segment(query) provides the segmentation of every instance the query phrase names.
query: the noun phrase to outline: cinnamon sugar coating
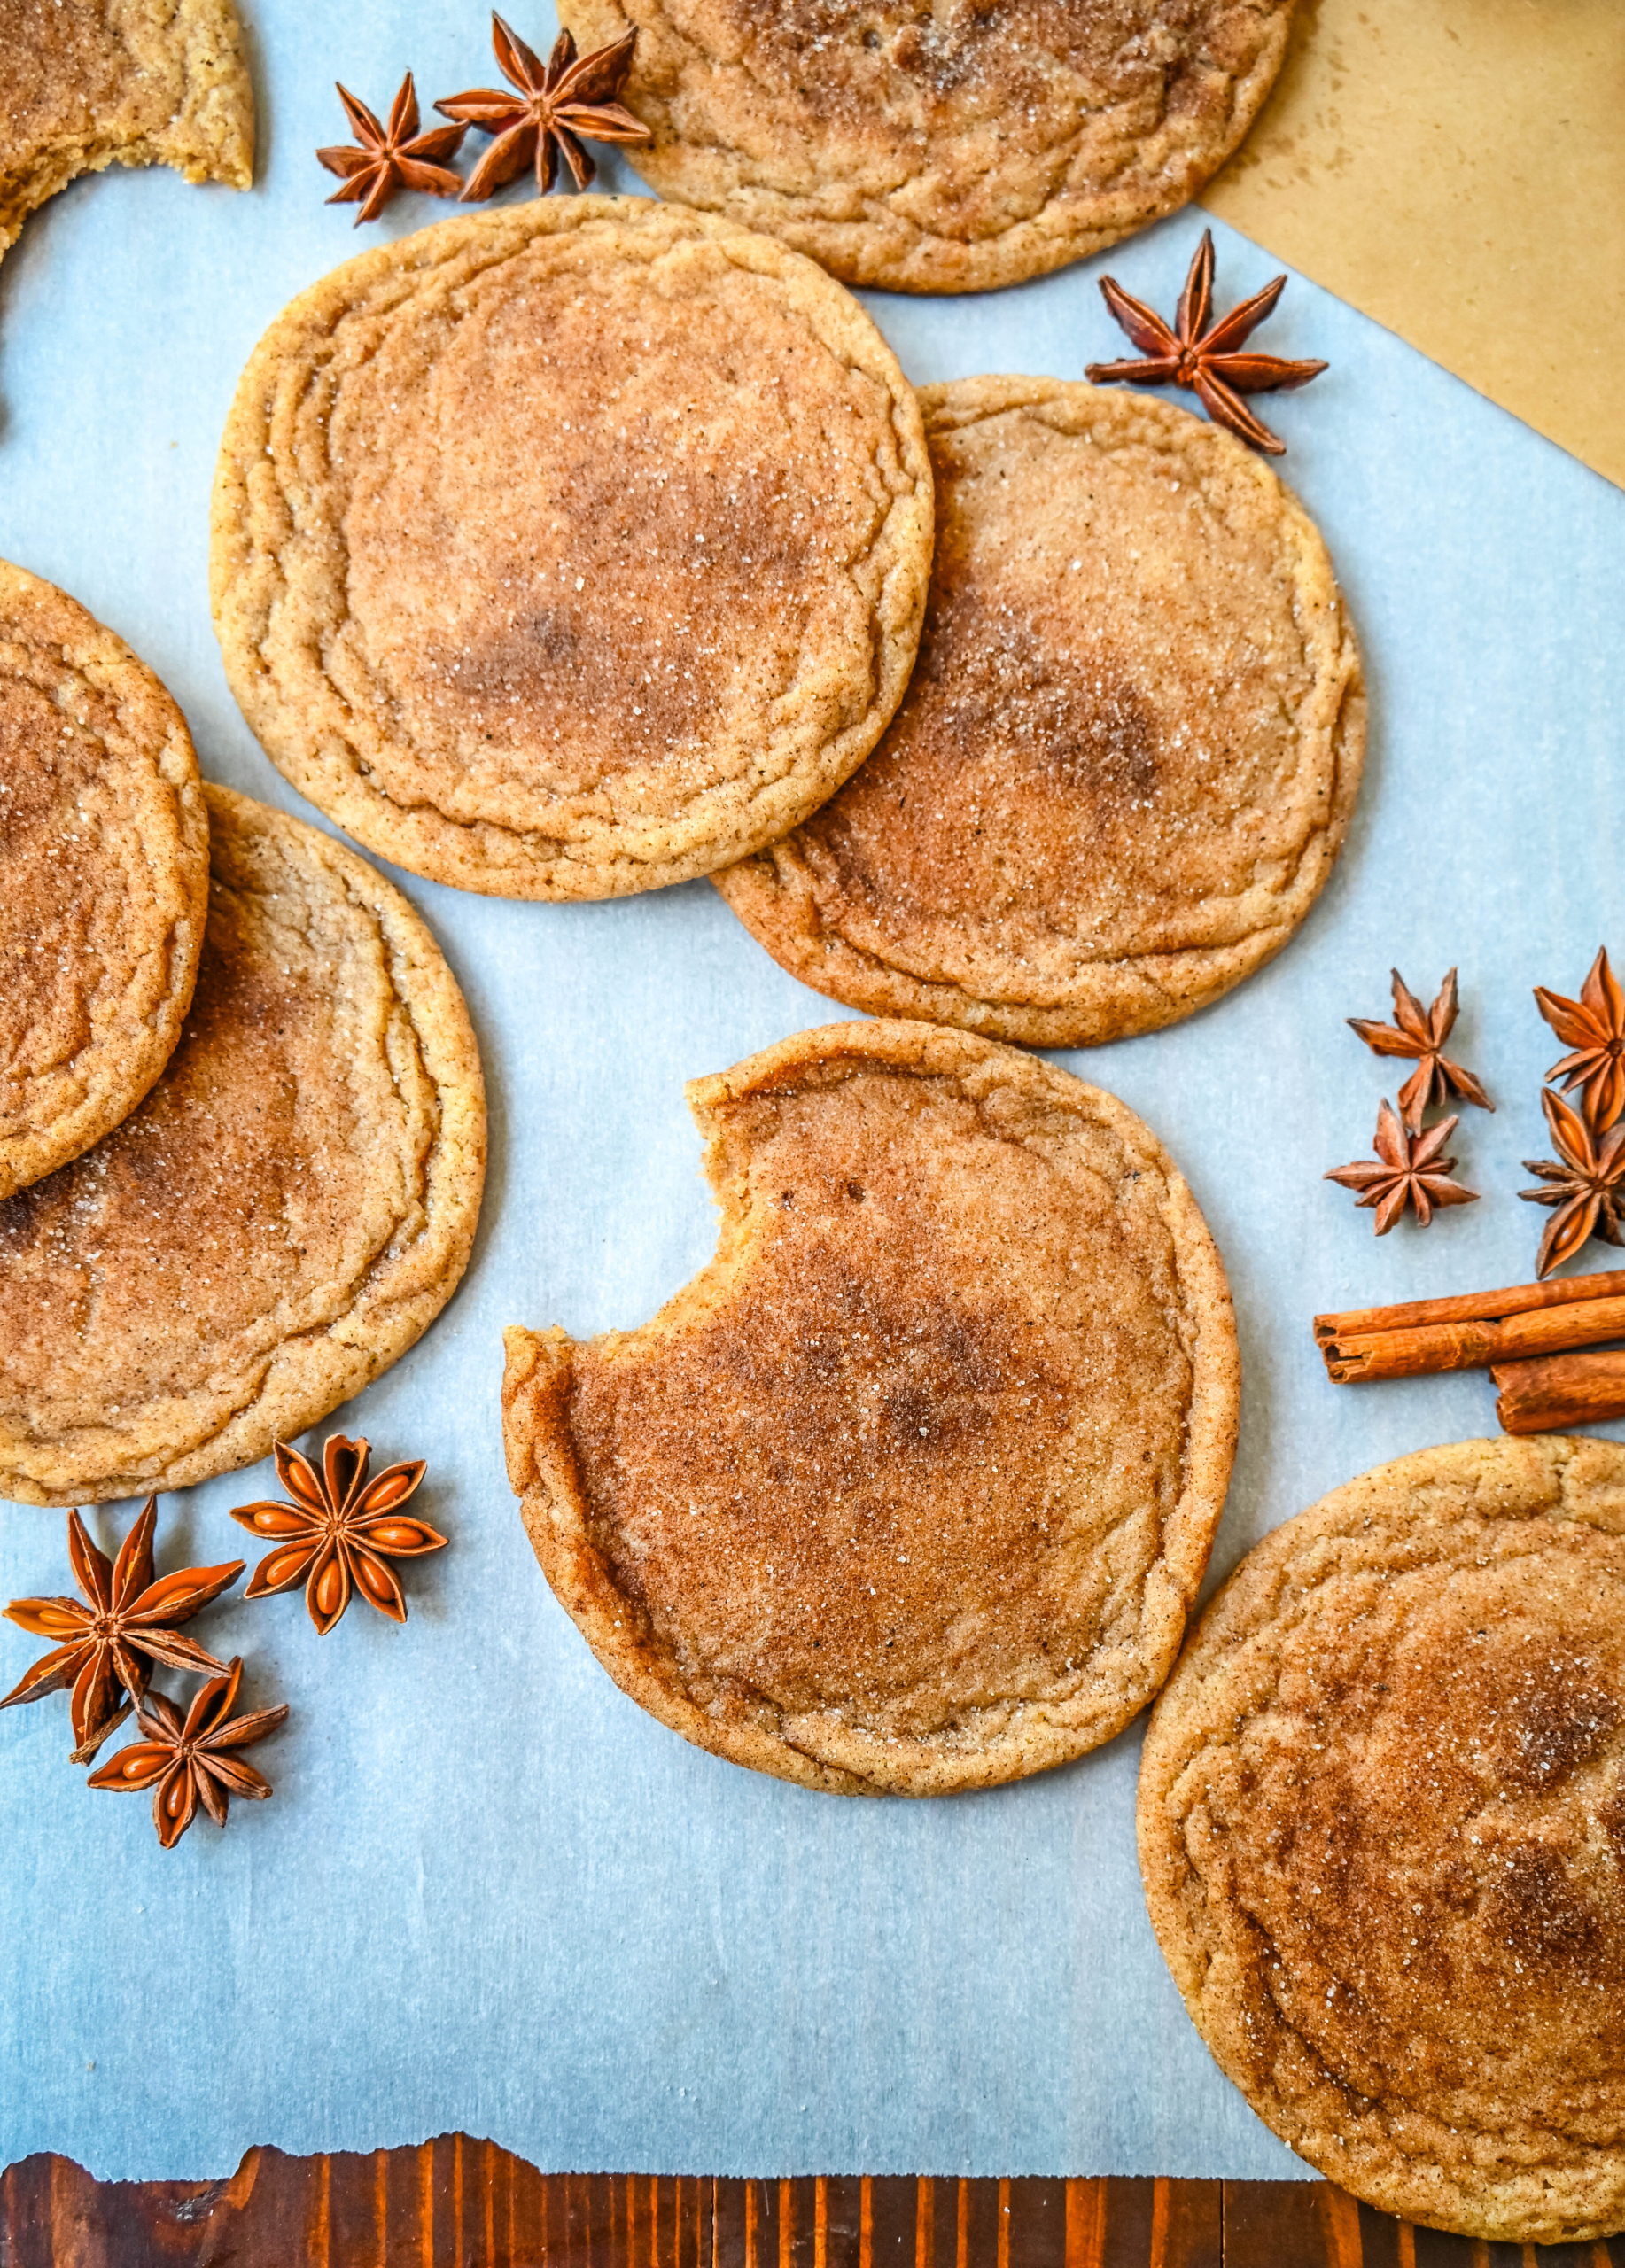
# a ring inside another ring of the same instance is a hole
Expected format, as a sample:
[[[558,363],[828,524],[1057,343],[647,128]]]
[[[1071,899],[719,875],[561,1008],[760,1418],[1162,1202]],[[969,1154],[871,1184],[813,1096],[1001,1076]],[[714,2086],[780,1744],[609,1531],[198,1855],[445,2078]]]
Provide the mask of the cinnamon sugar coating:
[[[715,880],[730,905],[775,959],[807,984],[870,1013],[921,1017],[1041,1047],[1088,1045],[1164,1026],[1215,999],[1271,957],[1303,920],[1330,873],[1353,810],[1364,757],[1365,704],[1359,654],[1324,542],[1279,478],[1236,439],[1170,404],[1079,383],[988,377],[921,392],[937,487],[937,542],[920,663],[897,718],[861,771],[797,832]]]
[[[1153,1926],[1194,2023],[1222,2067],[1271,2128],[1333,2180],[1388,2212],[1489,2241],[1531,2246],[1586,2241],[1625,2227],[1625,1449],[1597,1439],[1468,1441],[1419,1453],[1366,1473],[1263,1539],[1209,1606],[1155,1709],[1145,1747],[1138,1809],[1140,1855]]]
[[[965,291],[1007,284],[1088,256],[1187,201],[1243,137],[1285,56],[1292,0],[563,0],[559,16],[584,48],[603,45],[636,26],[639,42],[623,98],[654,135],[627,155],[659,193],[779,237],[849,282],[918,291]]]
[[[0,1494],[35,1503],[77,1503],[187,1486],[250,1462],[313,1424],[407,1351],[448,1300],[466,1264],[478,1214],[486,1152],[483,1085],[474,1038],[459,990],[430,933],[401,896],[346,847],[248,798],[209,787],[212,881],[206,944],[186,1030],[162,1077],[139,1109],[87,1155],[0,1205]]]
[[[78,175],[113,165],[171,165],[192,182],[218,181],[243,190],[252,183],[254,124],[252,88],[241,51],[240,27],[232,0],[0,0],[0,256],[15,241],[28,214]]]
[[[716,1258],[646,1326],[577,1345],[559,1331],[510,1330],[504,1410],[509,1471],[544,1573],[610,1675],[665,1724],[731,1760],[835,1792],[938,1793],[1014,1779],[1081,1754],[1121,1729],[1167,1674],[1211,1546],[1233,1454],[1239,1381],[1233,1319],[1220,1262],[1185,1182],[1147,1128],[1116,1100],[1029,1056],[959,1034],[896,1023],[848,1023],[802,1034],[688,1091],[723,1219]]]
[[[917,645],[931,549],[931,479],[918,408],[893,355],[856,302],[807,260],[727,223],[639,199],[542,200],[445,223],[346,264],[290,307],[250,360],[227,429],[214,494],[213,584],[216,623],[233,691],[268,753],[294,785],[364,843],[419,874],[490,894],[555,899],[615,896],[705,874],[784,832],[831,793],[867,755],[900,699]]]
[[[56,586],[0,561],[0,1200],[89,1148],[132,1111],[159,1076],[178,1038],[194,985],[208,901],[208,822],[192,744],[181,712],[158,680],[121,641]]]

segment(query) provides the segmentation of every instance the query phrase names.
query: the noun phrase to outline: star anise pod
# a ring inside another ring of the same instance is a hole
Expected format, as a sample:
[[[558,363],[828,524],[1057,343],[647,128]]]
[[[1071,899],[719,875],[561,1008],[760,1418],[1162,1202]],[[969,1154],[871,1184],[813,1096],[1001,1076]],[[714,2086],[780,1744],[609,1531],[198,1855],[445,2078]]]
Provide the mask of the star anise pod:
[[[579,189],[595,178],[595,166],[581,142],[626,143],[649,139],[649,129],[616,99],[631,66],[637,37],[635,27],[613,43],[579,57],[571,32],[561,31],[546,65],[501,17],[493,14],[493,43],[497,62],[521,99],[505,89],[471,89],[435,105],[443,115],[474,126],[496,138],[462,191],[463,201],[484,201],[533,163],[539,194],[552,189],[561,151]]]
[[[241,1658],[235,1658],[194,1697],[184,1720],[171,1699],[153,1689],[138,1708],[138,1724],[145,1738],[119,1751],[88,1781],[89,1787],[134,1792],[156,1785],[152,1814],[161,1845],[171,1849],[192,1822],[199,1799],[216,1825],[226,1826],[231,1795],[263,1800],[274,1793],[271,1785],[257,1770],[229,1752],[261,1741],[283,1723],[290,1712],[285,1705],[232,1719],[242,1672]]]
[[[1612,973],[1606,948],[1599,951],[1577,1002],[1538,986],[1533,989],[1542,1015],[1573,1052],[1545,1073],[1546,1079],[1559,1081],[1566,1092],[1580,1087],[1582,1108],[1593,1133],[1599,1134],[1614,1125],[1625,1109],[1625,993]]]
[[[1522,1199],[1557,1208],[1544,1233],[1537,1258],[1537,1277],[1543,1278],[1572,1256],[1594,1235],[1617,1247],[1625,1242],[1621,1223],[1621,1207],[1625,1199],[1625,1124],[1598,1136],[1581,1115],[1548,1089],[1541,1096],[1551,1133],[1562,1161],[1524,1160],[1525,1169],[1537,1175],[1549,1186],[1518,1192]]]
[[[1329,366],[1324,361],[1291,361],[1271,355],[1238,352],[1246,339],[1273,311],[1287,279],[1284,275],[1209,326],[1215,256],[1211,231],[1206,231],[1192,263],[1171,329],[1153,309],[1125,293],[1110,276],[1101,278],[1100,290],[1112,316],[1147,359],[1091,364],[1085,373],[1091,383],[1176,384],[1195,391],[1211,417],[1246,441],[1271,454],[1283,454],[1286,445],[1254,416],[1240,398],[1243,393],[1295,389],[1310,382]]]
[[[462,177],[439,161],[455,155],[468,130],[465,125],[437,127],[421,135],[413,74],[408,71],[393,104],[387,128],[382,126],[375,113],[339,83],[337,87],[359,146],[338,145],[318,148],[316,157],[327,170],[344,178],[344,185],[327,203],[362,202],[355,226],[376,220],[399,188],[404,187],[439,196],[456,195],[463,188]]]
[[[1424,1111],[1433,1103],[1443,1104],[1452,1092],[1491,1113],[1495,1107],[1478,1079],[1442,1052],[1458,1014],[1457,972],[1452,967],[1428,1011],[1409,990],[1396,968],[1391,971],[1396,1026],[1359,1019],[1346,1019],[1351,1028],[1380,1056],[1418,1058],[1418,1068],[1399,1091],[1397,1100],[1402,1119],[1411,1132],[1419,1131]]]
[[[1380,1104],[1374,1141],[1378,1159],[1354,1162],[1329,1171],[1324,1177],[1363,1192],[1357,1200],[1357,1206],[1376,1208],[1374,1231],[1379,1237],[1387,1233],[1410,1202],[1414,1208],[1419,1226],[1428,1226],[1435,1208],[1476,1201],[1478,1195],[1453,1179],[1456,1159],[1440,1154],[1459,1121],[1454,1115],[1421,1134],[1408,1131],[1385,1098]]]
[[[419,1556],[444,1548],[447,1540],[422,1521],[401,1516],[399,1510],[422,1482],[427,1464],[422,1460],[396,1464],[369,1481],[369,1444],[333,1435],[325,1441],[322,1474],[300,1453],[281,1441],[274,1446],[278,1474],[293,1502],[261,1502],[234,1511],[231,1517],[260,1537],[287,1538],[261,1562],[244,1594],[249,1599],[271,1596],[305,1581],[307,1609],[320,1635],[326,1635],[343,1617],[354,1588],[381,1612],[402,1623],[408,1616],[399,1581],[385,1562],[389,1558]]]
[[[54,1650],[30,1667],[0,1707],[30,1702],[71,1684],[74,1762],[87,1762],[128,1713],[128,1702],[139,1702],[151,1675],[151,1660],[193,1671],[220,1671],[225,1666],[193,1642],[176,1634],[175,1626],[189,1619],[236,1581],[246,1563],[182,1570],[154,1581],[152,1548],[157,1499],[154,1495],[125,1539],[114,1563],[93,1544],[76,1511],[68,1515],[68,1545],[73,1571],[87,1604],[66,1596],[19,1599],[5,1607],[4,1617],[32,1635],[58,1641]]]

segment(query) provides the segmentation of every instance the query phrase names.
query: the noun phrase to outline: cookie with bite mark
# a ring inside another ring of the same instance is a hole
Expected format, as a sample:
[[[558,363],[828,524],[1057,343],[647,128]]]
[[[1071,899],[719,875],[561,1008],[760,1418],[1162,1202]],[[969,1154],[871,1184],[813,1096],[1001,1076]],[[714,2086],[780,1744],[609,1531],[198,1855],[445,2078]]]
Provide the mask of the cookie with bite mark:
[[[612,1678],[657,1719],[716,1754],[817,1790],[934,1795],[1015,1779],[1083,1754],[1122,1729],[1167,1675],[1204,1568],[1227,1487],[1238,1416],[1234,1320],[1219,1256],[1185,1181],[1154,1135],[1122,1103],[1029,1055],[962,1034],[905,1023],[857,1021],[804,1033],[688,1090],[723,1221],[716,1258],[647,1325],[577,1344],[559,1331],[509,1331],[503,1419],[509,1474],[546,1578]]]

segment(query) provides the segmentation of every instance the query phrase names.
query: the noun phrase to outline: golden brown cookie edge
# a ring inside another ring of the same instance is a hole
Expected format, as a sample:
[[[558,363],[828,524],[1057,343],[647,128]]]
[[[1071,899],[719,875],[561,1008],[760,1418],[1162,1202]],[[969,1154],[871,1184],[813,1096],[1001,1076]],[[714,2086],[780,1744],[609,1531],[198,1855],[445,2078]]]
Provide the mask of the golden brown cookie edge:
[[[424,877],[479,894],[553,902],[587,901],[637,893],[703,877],[776,840],[827,801],[876,744],[907,689],[923,622],[934,532],[932,474],[918,401],[883,336],[856,301],[813,263],[772,238],[717,216],[639,198],[588,196],[539,201],[439,222],[343,263],[288,304],[257,344],[238,383],[218,456],[211,506],[210,595],[215,630],[232,695],[267,755],[291,784],[365,849]],[[357,295],[406,267],[425,268],[484,237],[517,248],[533,237],[610,221],[736,247],[742,263],[779,278],[795,299],[817,302],[823,337],[828,338],[888,393],[900,455],[914,478],[911,498],[895,500],[887,514],[890,563],[883,582],[886,634],[879,639],[880,680],[865,718],[829,742],[815,771],[774,782],[756,799],[764,808],[752,826],[662,862],[622,856],[607,869],[564,853],[538,866],[494,859],[478,847],[486,836],[522,847],[528,839],[493,820],[470,824],[399,808],[365,783],[354,750],[308,742],[270,687],[271,672],[255,660],[281,584],[273,556],[248,535],[256,501],[268,509],[276,490],[270,462],[278,374],[284,363],[314,349]]]
[[[121,1069],[105,1074],[78,1107],[28,1138],[0,1138],[0,1201],[36,1182],[90,1148],[131,1114],[156,1084],[180,1037],[195,986],[207,917],[209,827],[203,787],[185,718],[159,678],[124,641],[61,587],[0,559],[0,619],[26,608],[49,645],[60,646],[65,667],[106,687],[127,718],[142,717],[155,743],[157,775],[175,790],[177,824],[169,851],[186,911],[169,930],[170,986],[153,1021],[143,1025]]]
[[[392,1259],[363,1294],[319,1337],[303,1336],[272,1355],[251,1402],[205,1445],[165,1462],[148,1459],[89,1482],[82,1472],[55,1487],[0,1466],[0,1482],[17,1502],[65,1507],[191,1486],[253,1463],[322,1419],[402,1357],[434,1321],[457,1288],[470,1256],[483,1191],[486,1135],[484,1079],[475,1035],[460,989],[433,935],[404,896],[354,851],[317,829],[234,790],[206,782],[204,792],[216,837],[243,827],[281,835],[329,865],[340,887],[373,911],[391,947],[398,997],[407,1006],[440,1105],[439,1124],[427,1171],[430,1233]]]
[[[1536,1517],[1562,1494],[1567,1468],[1577,1459],[1608,1470],[1625,1504],[1625,1447],[1593,1437],[1551,1435],[1520,1440],[1492,1436],[1440,1445],[1372,1467],[1267,1534],[1245,1556],[1205,1607],[1152,1712],[1143,1747],[1136,1804],[1137,1848],[1148,1915],[1161,1950],[1198,2034],[1221,2070],[1271,2132],[1337,2186],[1400,2218],[1479,2240],[1542,2245],[1598,2241],[1625,2228],[1625,2153],[1615,2179],[1617,2206],[1602,2216],[1489,2215],[1464,2196],[1458,2183],[1427,2179],[1397,2151],[1392,2178],[1373,2182],[1363,2161],[1336,2147],[1311,2148],[1276,2097],[1266,2097],[1202,2020],[1203,1988],[1214,1967],[1189,1923],[1186,1895],[1192,1873],[1168,1801],[1173,1784],[1203,1746],[1203,1678],[1224,1676],[1224,1662],[1210,1669],[1213,1656],[1237,1652],[1274,1619],[1280,1586],[1295,1551],[1302,1542],[1354,1532],[1368,1524],[1372,1500],[1435,1481],[1457,1486],[1464,1452],[1503,1473],[1512,1501],[1479,1510],[1486,1517]]]
[[[1128,956],[1092,970],[1071,1003],[1039,1005],[984,999],[956,982],[921,979],[822,927],[812,879],[791,834],[711,878],[730,907],[773,959],[809,988],[875,1017],[902,1017],[949,1026],[1012,1044],[1052,1049],[1094,1045],[1165,1028],[1210,1005],[1263,967],[1297,935],[1329,881],[1347,835],[1362,780],[1366,735],[1366,700],[1361,654],[1323,537],[1290,488],[1239,441],[1173,405],[1075,381],[989,375],[919,389],[928,434],[940,423],[957,429],[1015,408],[1077,401],[1105,418],[1152,416],[1177,444],[1187,427],[1280,489],[1290,529],[1329,609],[1341,626],[1346,670],[1333,743],[1334,780],[1326,824],[1315,835],[1316,874],[1295,915],[1230,946]]]
[[[133,167],[163,164],[179,171],[189,183],[217,182],[242,190],[252,186],[256,128],[253,85],[243,54],[242,27],[233,0],[181,0],[183,97],[177,111],[155,132],[106,138],[77,137],[63,146],[42,148],[27,173],[0,177],[0,260],[19,237],[28,216],[77,177],[117,165]]]
[[[1184,1482],[1147,1588],[1142,1627],[1143,1674],[1137,1687],[1083,1726],[1055,1727],[1038,1703],[1019,1712],[1015,1728],[976,1756],[856,1731],[816,1755],[760,1727],[719,1723],[688,1697],[587,1532],[586,1507],[564,1407],[574,1342],[561,1330],[509,1329],[503,1404],[506,1462],[525,1528],[547,1580],[603,1666],[651,1715],[711,1754],[828,1792],[931,1796],[1002,1784],[1073,1759],[1113,1738],[1149,1701],[1170,1672],[1209,1558],[1227,1492],[1240,1418],[1240,1360],[1231,1296],[1217,1248],[1185,1180],[1153,1132],[1118,1099],[1031,1056],[968,1034],[902,1021],[854,1021],[820,1027],[787,1037],[725,1072],[688,1083],[689,1107],[707,1140],[707,1172],[722,1216],[714,1257],[636,1332],[603,1333],[600,1346],[676,1332],[726,1295],[735,1264],[749,1256],[740,1239],[743,1215],[711,1169],[716,1114],[729,1103],[831,1060],[868,1060],[938,1077],[997,1070],[1059,1107],[1104,1121],[1165,1170],[1177,1267],[1196,1322]]]
[[[1064,197],[993,238],[970,241],[927,234],[899,259],[865,241],[861,225],[828,222],[797,211],[797,200],[755,185],[710,195],[684,144],[673,136],[627,146],[626,159],[660,198],[723,215],[756,232],[774,236],[851,287],[884,289],[933,297],[999,289],[1047,275],[1092,256],[1192,202],[1244,141],[1276,82],[1286,56],[1296,0],[1286,0],[1268,50],[1245,82],[1232,108],[1231,127],[1181,183],[1144,196],[1128,214],[1107,221],[1103,208],[1120,200],[1103,192],[1092,219],[1088,207],[1074,214]],[[614,0],[564,0],[557,15],[584,50],[611,43],[632,27],[632,19]],[[634,60],[633,83],[623,92],[634,109],[649,107],[637,87]]]

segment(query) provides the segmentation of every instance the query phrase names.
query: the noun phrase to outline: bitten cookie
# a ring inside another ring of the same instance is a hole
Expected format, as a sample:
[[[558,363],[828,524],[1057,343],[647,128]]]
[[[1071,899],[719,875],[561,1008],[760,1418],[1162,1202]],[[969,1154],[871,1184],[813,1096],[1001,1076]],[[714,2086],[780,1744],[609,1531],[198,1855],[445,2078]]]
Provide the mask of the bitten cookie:
[[[484,1091],[476,1044],[459,990],[428,930],[400,894],[346,847],[245,797],[210,787],[212,891],[206,944],[184,1037],[146,1102],[90,1153],[0,1205],[0,1494],[35,1503],[76,1504],[189,1485],[248,1463],[312,1425],[404,1354],[441,1310],[466,1266],[478,1214],[486,1155]]]
[[[1193,198],[1248,131],[1284,59],[1293,0],[1008,0],[996,8],[968,0],[564,0],[558,14],[585,49],[610,43],[635,25],[639,42],[623,96],[653,135],[626,154],[660,194],[779,237],[848,282],[915,291],[959,292],[1008,284],[1092,254]]]
[[[1331,872],[1357,797],[1365,746],[1365,703],[1358,650],[1321,536],[1278,476],[1232,436],[1170,404],[1077,382],[989,377],[930,388],[921,394],[937,478],[937,542],[921,658],[902,706],[875,752],[843,790],[787,838],[715,879],[729,905],[776,959],[808,985],[874,1014],[921,1017],[1041,1047],[1088,1045],[1164,1026],[1215,999],[1271,958],[1302,921]]]
[[[253,91],[242,55],[239,22],[231,0],[0,0],[0,256],[16,239],[28,214],[78,175],[110,166],[169,165],[191,182],[217,181],[245,190],[252,183],[254,124]]]
[[[1184,1180],[1147,1128],[1116,1099],[1024,1053],[915,1024],[852,1022],[802,1034],[688,1090],[723,1220],[716,1258],[644,1328],[576,1345],[561,1332],[509,1331],[504,1407],[509,1471],[546,1577],[607,1670],[642,1707],[697,1744],[736,1762],[831,1791],[928,1795],[1011,1780],[1074,1758],[1119,1731],[1156,1690],[1171,1664],[1222,1509],[1236,1436],[1239,1370],[1232,1306],[1217,1253]]]
[[[160,1074],[178,1038],[193,990],[208,905],[208,823],[193,748],[182,714],[161,684],[120,639],[54,586],[0,561],[0,1200],[85,1151],[133,1111]]]
[[[1387,2211],[1481,2239],[1532,2246],[1595,2240],[1625,2225],[1625,1450],[1599,1440],[1464,1441],[1377,1467],[1264,1538],[1206,1612],[1154,1714],[1145,1747],[1139,1801],[1139,1849],[1152,1923],[1192,2016],[1217,2060],[1270,2127],[1337,2184]]]
[[[437,226],[348,263],[292,304],[254,352],[228,424],[215,489],[212,579],[216,623],[232,688],[268,754],[295,785],[363,843],[416,872],[471,889],[521,897],[593,899],[706,874],[783,833],[829,796],[870,750],[900,699],[916,650],[932,546],[931,478],[916,400],[889,348],[858,304],[809,261],[729,223],[640,200],[575,198],[531,203]]]

